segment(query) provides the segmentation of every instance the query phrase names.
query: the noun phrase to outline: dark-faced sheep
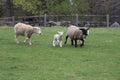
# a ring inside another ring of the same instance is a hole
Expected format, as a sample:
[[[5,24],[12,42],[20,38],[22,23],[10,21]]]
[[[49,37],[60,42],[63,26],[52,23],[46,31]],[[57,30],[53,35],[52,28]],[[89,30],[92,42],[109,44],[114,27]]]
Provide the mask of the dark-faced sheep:
[[[74,45],[75,42],[75,47],[77,47],[77,40],[80,40],[81,42],[81,46],[80,44],[81,48],[84,44],[84,42],[86,38],[89,33],[89,28],[84,28],[86,27],[82,28],[83,27],[80,28],[72,25],[68,27],[68,30],[66,36],[65,45],[67,42],[68,36],[71,40],[71,44]]]
[[[30,25],[29,25],[22,23],[17,23],[14,27],[15,38],[17,45],[19,42],[18,38],[21,34],[21,36],[25,36],[25,38],[24,42],[27,42],[28,40],[29,44],[30,46],[31,44],[31,39],[30,39],[32,34],[34,33],[39,34],[41,34],[41,30],[40,27],[33,27]]]

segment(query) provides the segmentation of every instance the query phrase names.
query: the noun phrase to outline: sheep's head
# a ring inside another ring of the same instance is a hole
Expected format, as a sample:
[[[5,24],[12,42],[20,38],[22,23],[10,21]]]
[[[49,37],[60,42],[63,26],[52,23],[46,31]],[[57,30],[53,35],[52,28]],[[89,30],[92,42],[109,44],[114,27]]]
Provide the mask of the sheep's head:
[[[81,29],[85,38],[89,35],[89,29],[91,28],[87,27],[89,28],[85,27],[86,28],[80,28],[80,31]]]
[[[39,27],[32,27],[34,28],[34,32],[38,34],[39,34],[43,33],[41,32],[41,28]]]

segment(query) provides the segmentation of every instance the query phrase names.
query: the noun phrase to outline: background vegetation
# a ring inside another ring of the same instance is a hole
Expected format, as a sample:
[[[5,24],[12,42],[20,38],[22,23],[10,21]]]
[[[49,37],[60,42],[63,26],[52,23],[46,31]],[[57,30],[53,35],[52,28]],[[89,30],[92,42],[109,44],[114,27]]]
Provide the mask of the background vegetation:
[[[23,43],[23,37],[20,37],[20,44],[18,45],[15,43],[14,38],[13,27],[0,27],[0,80],[119,80],[120,78],[120,48],[119,43],[120,39],[119,35],[120,29],[116,28],[91,28],[90,31],[90,35],[88,36],[84,47],[79,47],[79,45],[76,49],[75,47],[70,45],[70,40],[68,40],[68,43],[61,48],[57,46],[58,47],[54,47],[52,46],[52,42],[53,34],[54,34],[58,31],[64,31],[63,41],[63,43],[65,39],[65,35],[67,28],[65,27],[43,27],[42,30],[43,34],[39,36],[34,34],[32,37],[32,41],[33,45],[31,46],[28,45]]]
[[[29,0],[0,0],[0,16],[9,16],[7,17],[15,16],[32,15],[41,15],[46,13],[47,14],[53,14],[57,15],[62,14],[87,14],[104,15],[108,14],[113,15],[119,15],[120,11],[120,1],[118,0],[31,0],[33,1]]]

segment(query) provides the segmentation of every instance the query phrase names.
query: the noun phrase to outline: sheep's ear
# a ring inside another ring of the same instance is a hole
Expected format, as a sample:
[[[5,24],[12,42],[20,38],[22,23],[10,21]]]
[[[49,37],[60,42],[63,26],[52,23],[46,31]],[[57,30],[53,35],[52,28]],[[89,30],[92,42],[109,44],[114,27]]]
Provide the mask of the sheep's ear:
[[[79,28],[79,30],[83,30],[85,29]]]

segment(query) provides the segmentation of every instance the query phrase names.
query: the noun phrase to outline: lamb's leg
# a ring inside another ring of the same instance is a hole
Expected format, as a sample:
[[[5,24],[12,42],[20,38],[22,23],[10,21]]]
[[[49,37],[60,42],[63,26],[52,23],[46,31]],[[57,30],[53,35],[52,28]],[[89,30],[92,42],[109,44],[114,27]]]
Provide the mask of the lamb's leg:
[[[55,48],[55,41],[53,39],[53,45]]]
[[[64,43],[65,45],[67,43],[68,35],[66,35],[66,39]]]
[[[62,42],[61,40],[59,45],[60,45],[61,48],[62,46]]]
[[[16,35],[15,36],[15,40],[18,45],[19,43],[18,37],[20,36]]]

